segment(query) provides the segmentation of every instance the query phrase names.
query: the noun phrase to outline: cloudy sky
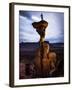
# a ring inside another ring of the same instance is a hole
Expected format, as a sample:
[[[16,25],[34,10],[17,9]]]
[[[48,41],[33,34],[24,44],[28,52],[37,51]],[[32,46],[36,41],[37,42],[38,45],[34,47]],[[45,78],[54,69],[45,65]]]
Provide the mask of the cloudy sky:
[[[48,23],[48,27],[46,29],[45,41],[49,41],[51,43],[64,42],[64,13],[54,12],[47,12],[33,11],[19,11],[19,40],[20,44],[22,42],[38,42],[40,38],[40,37],[36,31],[33,27],[32,24],[33,22],[37,22],[41,20],[41,16],[40,16],[42,12],[44,20],[46,20]]]

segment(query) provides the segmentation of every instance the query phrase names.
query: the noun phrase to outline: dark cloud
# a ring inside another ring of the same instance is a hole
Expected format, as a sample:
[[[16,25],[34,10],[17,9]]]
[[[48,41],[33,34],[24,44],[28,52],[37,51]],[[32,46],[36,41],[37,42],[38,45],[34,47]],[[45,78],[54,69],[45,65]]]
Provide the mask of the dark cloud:
[[[28,18],[29,19],[31,19],[31,16],[29,12],[27,11],[19,11],[19,13],[20,15]]]

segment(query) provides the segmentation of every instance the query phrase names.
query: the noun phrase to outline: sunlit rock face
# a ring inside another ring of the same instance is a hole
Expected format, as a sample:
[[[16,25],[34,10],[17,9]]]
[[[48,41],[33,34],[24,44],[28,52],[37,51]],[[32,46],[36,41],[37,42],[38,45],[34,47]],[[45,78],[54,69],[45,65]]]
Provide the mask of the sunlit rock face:
[[[43,74],[44,76],[48,76],[49,74],[55,70],[56,57],[56,53],[54,52],[49,52],[49,44],[44,43],[43,47],[44,49],[43,57],[42,61],[43,65]],[[40,53],[40,47],[36,52],[35,60],[35,64],[36,70],[37,75],[41,75],[42,74],[41,71],[41,66]]]

